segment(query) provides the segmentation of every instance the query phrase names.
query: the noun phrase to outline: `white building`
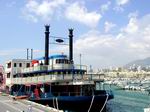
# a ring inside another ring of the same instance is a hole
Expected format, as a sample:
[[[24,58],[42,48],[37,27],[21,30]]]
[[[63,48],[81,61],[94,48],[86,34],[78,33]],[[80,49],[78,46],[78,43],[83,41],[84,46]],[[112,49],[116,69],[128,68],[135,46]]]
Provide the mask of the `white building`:
[[[14,75],[14,74],[19,73],[21,73],[21,69],[24,68],[32,66],[31,65],[31,60],[23,59],[13,59],[8,61],[7,60],[5,67],[5,74],[6,82],[6,86],[10,87],[11,85],[12,79]]]
[[[4,84],[4,68],[1,64],[0,67],[0,89]]]

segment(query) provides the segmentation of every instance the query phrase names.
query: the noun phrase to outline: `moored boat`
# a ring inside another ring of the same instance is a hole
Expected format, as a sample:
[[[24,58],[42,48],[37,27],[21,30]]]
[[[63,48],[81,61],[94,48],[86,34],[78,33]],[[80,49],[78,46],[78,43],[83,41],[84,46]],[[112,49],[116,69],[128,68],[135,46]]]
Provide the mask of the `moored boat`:
[[[50,106],[61,110],[65,110],[83,112],[87,111],[90,112],[104,112],[105,110],[107,101],[113,98],[114,97],[112,91],[108,90],[101,90],[101,84],[104,80],[104,75],[102,74],[90,73],[87,72],[87,66],[79,64],[80,65],[75,65],[73,59],[73,29],[69,29],[69,57],[67,57],[67,55],[62,54],[49,56],[49,25],[45,25],[45,55],[44,57],[32,60],[33,59],[19,60],[12,60],[7,62],[6,64],[8,69],[7,72],[7,81],[6,81],[10,89],[10,93],[13,95],[18,96],[27,96],[29,100],[46,105],[48,104]],[[63,42],[63,40],[57,38],[57,42]],[[10,73],[10,68],[12,68]]]

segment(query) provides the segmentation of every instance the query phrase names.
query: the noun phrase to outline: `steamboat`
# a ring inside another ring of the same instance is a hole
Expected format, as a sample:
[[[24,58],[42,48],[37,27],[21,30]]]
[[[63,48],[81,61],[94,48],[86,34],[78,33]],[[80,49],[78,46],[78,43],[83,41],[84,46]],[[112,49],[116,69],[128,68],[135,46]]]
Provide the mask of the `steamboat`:
[[[6,66],[6,84],[10,94],[15,96],[19,96],[23,98],[27,98],[28,100],[43,104],[44,105],[48,105],[55,108],[60,110],[64,110],[76,112],[105,112],[106,108],[106,105],[109,100],[114,98],[112,91],[108,90],[103,90],[101,87],[104,80],[104,75],[96,73],[89,73],[87,67],[87,66],[79,64],[79,65],[74,64],[73,57],[73,29],[69,29],[69,56],[63,54],[53,55],[49,55],[49,37],[50,39],[49,32],[49,25],[45,25],[45,56],[41,58],[35,59],[28,59],[28,55],[26,59],[14,59],[7,61]],[[57,42],[63,42],[63,39],[56,39]]]

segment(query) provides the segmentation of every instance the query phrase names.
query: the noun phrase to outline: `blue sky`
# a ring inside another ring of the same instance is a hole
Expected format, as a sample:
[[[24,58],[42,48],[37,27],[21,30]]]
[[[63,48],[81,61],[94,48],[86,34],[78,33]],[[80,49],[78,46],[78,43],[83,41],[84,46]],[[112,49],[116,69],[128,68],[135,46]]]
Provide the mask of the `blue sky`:
[[[92,65],[96,68],[106,67],[113,66],[121,66],[131,61],[138,59],[142,59],[150,56],[150,10],[149,6],[150,2],[149,0],[0,0],[0,37],[1,41],[0,48],[0,63],[4,64],[6,60],[14,58],[26,58],[26,48],[34,48],[34,58],[40,57],[44,55],[44,24],[50,24],[51,26],[50,31],[51,35],[63,37],[68,37],[68,28],[74,28],[74,57],[76,63],[80,62],[79,61],[79,54],[82,54],[82,64]],[[58,46],[50,45],[50,52],[55,54],[65,52],[63,53],[68,53],[68,48],[65,46]]]

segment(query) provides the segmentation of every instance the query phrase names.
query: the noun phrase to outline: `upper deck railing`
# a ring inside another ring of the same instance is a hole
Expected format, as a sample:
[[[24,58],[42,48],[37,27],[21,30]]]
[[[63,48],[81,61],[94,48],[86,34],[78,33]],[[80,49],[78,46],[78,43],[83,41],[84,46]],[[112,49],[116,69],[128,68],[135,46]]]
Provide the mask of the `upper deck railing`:
[[[57,82],[61,82],[72,81],[72,84],[76,84],[74,85],[81,84],[85,84],[86,81],[87,85],[89,83],[91,83],[91,81],[103,81],[104,79],[104,75],[100,74],[58,74],[60,75],[52,74],[45,74],[45,75],[30,77],[24,77],[12,78],[12,84],[35,84],[48,83]]]
[[[87,66],[83,65],[76,65],[64,64],[60,65],[62,64],[58,65],[40,65],[32,67],[25,68],[21,70],[21,73],[26,73],[38,71],[42,71],[49,70],[47,71],[54,70],[58,70],[73,69],[77,69],[81,70],[79,69],[87,71]]]

